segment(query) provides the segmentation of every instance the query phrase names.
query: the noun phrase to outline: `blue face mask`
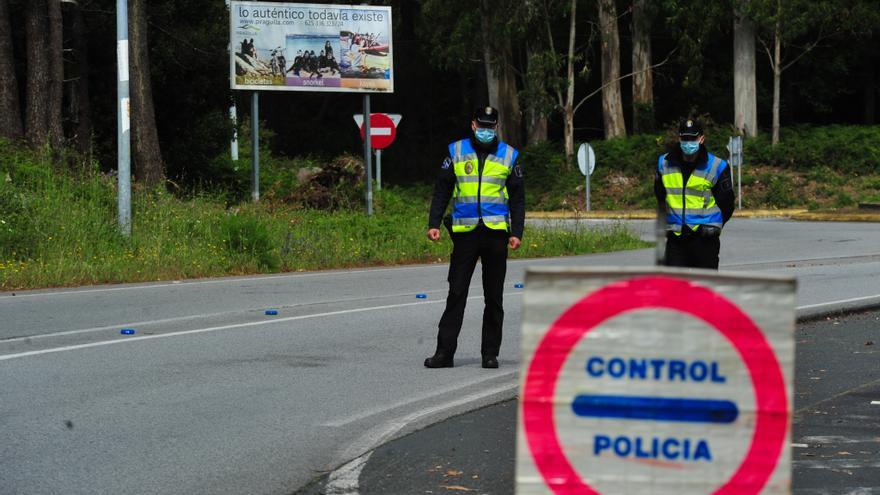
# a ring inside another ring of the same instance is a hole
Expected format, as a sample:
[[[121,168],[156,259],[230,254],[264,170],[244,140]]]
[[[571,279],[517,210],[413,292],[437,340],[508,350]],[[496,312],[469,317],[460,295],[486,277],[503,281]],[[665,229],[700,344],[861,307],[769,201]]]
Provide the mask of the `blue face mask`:
[[[692,155],[698,152],[700,147],[699,141],[681,141],[680,146],[682,150],[685,155]]]
[[[482,128],[477,128],[475,131],[475,135],[478,140],[482,143],[486,144],[490,143],[495,139],[496,133],[494,129]]]

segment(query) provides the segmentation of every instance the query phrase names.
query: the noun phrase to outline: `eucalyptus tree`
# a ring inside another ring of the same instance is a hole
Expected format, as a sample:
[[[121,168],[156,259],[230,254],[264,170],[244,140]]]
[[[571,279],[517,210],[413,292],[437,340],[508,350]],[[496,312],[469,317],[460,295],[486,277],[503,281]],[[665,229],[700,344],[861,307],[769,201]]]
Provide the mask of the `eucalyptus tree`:
[[[877,6],[876,1],[866,0],[750,0],[748,8],[757,28],[757,37],[770,65],[773,75],[772,134],[772,144],[777,144],[779,140],[781,93],[781,81],[783,72],[819,47],[833,39],[845,34],[854,34],[870,28],[870,22],[876,16]]]
[[[19,140],[23,134],[20,105],[18,80],[16,75],[10,14],[8,0],[0,0],[0,136],[12,140]]]
[[[130,57],[131,64],[130,77],[132,142],[132,167],[135,178],[150,188],[164,181],[164,172],[161,151],[156,123],[153,98],[147,33],[148,19],[147,0],[129,0],[129,23]]]
[[[655,123],[653,93],[652,49],[651,39],[652,25],[657,10],[656,3],[648,0],[633,0],[631,5],[632,17],[631,23],[632,35],[632,64],[633,72],[632,95],[632,129],[634,133],[649,132],[653,130]]]
[[[625,136],[626,132],[620,88],[620,43],[617,23],[618,19],[615,0],[598,0],[598,15],[601,38],[601,59],[602,103],[604,130],[606,139]]]
[[[25,28],[26,55],[27,59],[25,101],[25,136],[28,142],[34,147],[41,148],[48,144],[49,92],[49,46],[47,34],[48,30],[48,9],[46,0],[32,0],[26,3],[24,12]]]

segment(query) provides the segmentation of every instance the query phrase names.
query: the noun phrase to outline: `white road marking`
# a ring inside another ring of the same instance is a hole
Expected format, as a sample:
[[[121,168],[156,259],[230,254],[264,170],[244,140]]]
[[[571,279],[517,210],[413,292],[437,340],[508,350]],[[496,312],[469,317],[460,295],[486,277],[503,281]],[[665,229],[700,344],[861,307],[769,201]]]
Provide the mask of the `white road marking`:
[[[359,495],[359,476],[372,454],[372,451],[348,463],[334,471],[330,475],[324,492],[328,495]]]
[[[800,443],[793,443],[790,445],[794,448],[808,448],[809,446],[808,444]]]
[[[136,322],[127,322],[97,327],[55,332],[4,339],[0,339],[0,344],[45,338],[98,332],[102,331],[151,325],[230,315],[231,314],[240,314],[259,310],[251,308],[232,312],[211,313],[154,320],[148,320]],[[285,305],[277,306],[278,309],[287,309],[308,306],[384,298],[403,297],[411,297],[413,293],[409,292],[402,294],[394,294],[371,297],[361,297],[338,299],[331,302],[323,301],[291,305]],[[448,290],[426,291],[422,293],[429,294],[444,293]],[[474,290],[473,286],[469,289]]]
[[[46,297],[55,296],[87,294],[94,293],[152,289],[172,287],[184,287],[222,283],[229,283],[231,279],[246,282],[272,280],[292,278],[305,278],[319,276],[346,275],[384,272],[411,269],[415,266],[422,268],[429,268],[440,267],[448,270],[448,264],[439,264],[433,265],[416,265],[382,268],[377,268],[343,271],[300,272],[258,277],[229,278],[231,277],[203,280],[193,279],[184,281],[178,280],[169,282],[144,285],[128,285],[120,287],[104,287],[91,289],[73,290],[62,290],[47,292],[32,292],[20,293],[16,291],[8,291],[0,294],[0,301],[42,296]],[[13,297],[12,293],[17,293]]]
[[[518,389],[518,383],[511,383],[468,395],[457,400],[438,406],[424,409],[414,412],[399,419],[389,421],[384,424],[373,428],[360,438],[353,442],[348,451],[356,451],[354,455],[360,452],[369,451],[330,474],[325,493],[332,494],[359,495],[358,480],[360,473],[368,460],[373,450],[392,438],[401,430],[410,424],[422,418],[464,405],[494,395],[512,391]],[[336,492],[331,491],[331,483],[335,484],[333,490],[348,490]],[[338,475],[336,471],[343,471]],[[362,458],[362,462],[356,463]]]
[[[875,400],[870,402],[871,405],[880,405],[880,400]]]
[[[848,303],[857,302],[880,298],[880,295],[874,295],[868,296],[841,300],[833,301],[802,306],[797,307],[798,311],[823,307]]]
[[[160,334],[126,338],[120,338],[108,341],[103,341],[45,349],[5,355],[0,355],[0,361],[4,361],[19,358],[109,345],[122,344],[155,339],[211,332],[230,329],[251,327],[281,323],[285,322],[363,312],[408,307],[418,305],[446,303],[444,298],[443,300],[425,301],[359,308],[297,316],[264,320],[259,321],[210,327],[176,332],[171,332]],[[468,300],[484,297],[480,295],[467,297]],[[511,292],[510,295],[521,295],[523,292]]]
[[[352,309],[282,318],[272,319],[246,323],[226,325],[169,333],[103,341],[19,353],[0,356],[0,361],[32,356],[110,345],[128,343],[146,340],[212,332],[222,330],[260,326],[300,320],[379,310],[406,307],[418,305],[444,303],[445,299],[438,301],[425,301]],[[472,296],[467,299],[472,299],[483,296]]]
[[[483,379],[465,383],[459,383],[458,385],[437,390],[433,390],[429,393],[414,397],[409,400],[389,405],[385,407],[368,410],[356,415],[351,416],[324,423],[323,426],[334,427],[344,426],[363,419],[415,403],[439,395],[457,390],[467,386],[476,385],[486,381],[507,377],[514,377],[518,370],[512,370],[512,371],[500,374],[493,374]]]

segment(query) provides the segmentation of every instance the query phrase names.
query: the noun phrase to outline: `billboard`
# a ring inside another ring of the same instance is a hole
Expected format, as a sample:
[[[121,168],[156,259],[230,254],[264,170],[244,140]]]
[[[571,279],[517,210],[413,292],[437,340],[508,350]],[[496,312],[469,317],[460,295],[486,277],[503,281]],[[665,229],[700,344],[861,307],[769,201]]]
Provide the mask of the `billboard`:
[[[393,62],[391,8],[379,6],[279,3],[270,2],[232,1],[230,5],[230,80],[232,89],[257,90],[364,92],[393,92]]]

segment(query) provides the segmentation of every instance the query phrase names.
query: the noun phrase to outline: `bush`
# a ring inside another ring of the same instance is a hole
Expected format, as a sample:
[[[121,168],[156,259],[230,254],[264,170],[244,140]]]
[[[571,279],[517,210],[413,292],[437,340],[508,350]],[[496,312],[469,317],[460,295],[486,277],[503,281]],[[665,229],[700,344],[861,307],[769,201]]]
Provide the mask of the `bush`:
[[[778,208],[793,206],[805,200],[796,196],[795,185],[787,178],[774,178],[770,175],[757,177],[755,169],[792,171],[805,174],[805,180],[835,189],[851,185],[853,176],[880,173],[880,126],[837,126],[823,127],[800,126],[782,129],[780,143],[773,147],[767,134],[744,141],[743,187],[760,187],[759,199],[764,205]],[[675,144],[675,135],[668,134],[645,134],[592,142],[597,163],[595,172],[591,178],[591,201],[595,208],[613,209],[626,208],[653,208],[653,175],[659,155]],[[583,209],[585,181],[576,164],[566,165],[562,147],[555,143],[542,143],[524,148],[520,160],[527,177],[527,207],[532,210]],[[726,147],[731,131],[722,127],[709,127],[706,132],[707,149],[721,158],[729,158]],[[837,203],[846,203],[845,198],[838,198]],[[869,190],[869,179],[862,188]],[[757,206],[751,198],[749,206]]]
[[[817,167],[827,167],[839,173],[858,174],[880,173],[880,126],[853,126],[834,125],[821,127],[801,126],[780,129],[780,143],[775,147],[770,144],[770,137],[764,134],[754,139],[745,140],[744,148],[746,166],[753,164],[800,170],[813,170]]]
[[[280,267],[280,259],[276,251],[276,246],[267,226],[254,216],[234,212],[220,219],[220,226],[224,243],[232,256],[247,257],[253,259],[260,268],[275,270]]]

